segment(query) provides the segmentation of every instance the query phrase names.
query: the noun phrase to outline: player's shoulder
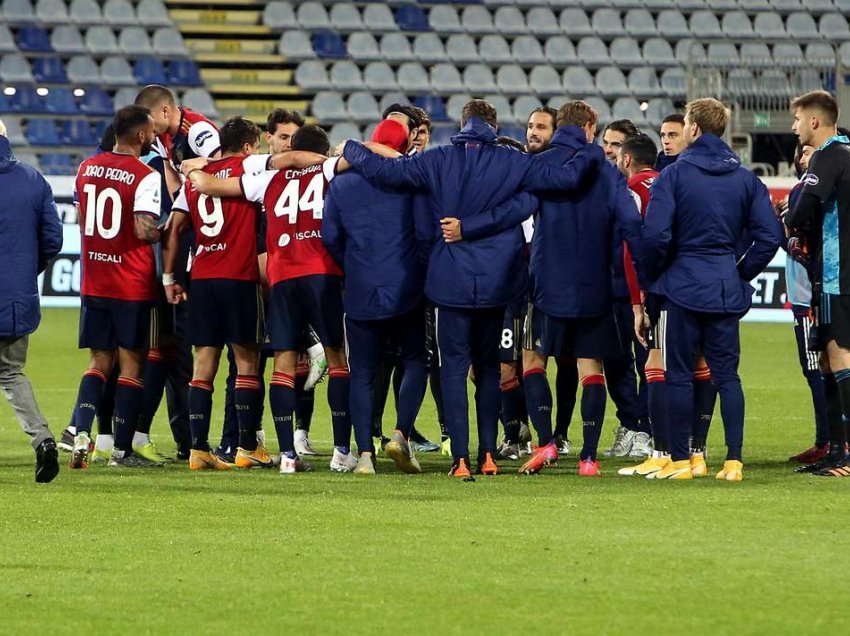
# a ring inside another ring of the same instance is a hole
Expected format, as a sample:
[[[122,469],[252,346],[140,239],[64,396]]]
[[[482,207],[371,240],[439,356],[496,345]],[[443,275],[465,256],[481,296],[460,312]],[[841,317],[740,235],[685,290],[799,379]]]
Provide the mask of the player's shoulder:
[[[208,118],[202,114],[184,107],[182,108],[183,120],[183,125],[188,129],[197,124],[207,124],[217,130],[217,126]]]

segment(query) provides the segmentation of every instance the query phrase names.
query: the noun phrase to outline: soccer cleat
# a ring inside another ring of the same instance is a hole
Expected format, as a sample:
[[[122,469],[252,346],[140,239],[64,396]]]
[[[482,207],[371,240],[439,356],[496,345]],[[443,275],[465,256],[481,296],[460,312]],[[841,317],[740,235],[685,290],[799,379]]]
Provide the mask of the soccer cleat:
[[[685,480],[693,479],[693,475],[691,468],[690,459],[676,461],[671,461],[661,470],[654,473],[652,478],[656,479]]]
[[[722,470],[717,473],[716,479],[730,481],[743,481],[743,464],[741,461],[733,460],[725,460]],[[848,471],[848,475],[850,475],[850,471]]]
[[[603,452],[604,457],[624,457],[630,453],[635,439],[636,433],[620,425],[616,431],[614,443],[610,449]]]
[[[320,343],[310,346],[307,351],[309,371],[304,386],[304,391],[310,391],[321,381],[327,373],[328,369],[328,364],[323,347]]]
[[[532,438],[531,431],[527,423],[521,423],[518,435],[518,441],[521,446],[529,444],[532,442]]]
[[[147,443],[141,446],[132,446],[133,453],[137,454],[152,462],[159,463],[163,463],[169,461],[170,458],[161,453],[153,440],[149,440]],[[190,455],[190,461],[191,459],[191,453]]]
[[[548,444],[537,448],[532,454],[531,458],[524,464],[520,467],[518,472],[522,474],[536,474],[546,466],[556,462],[558,458],[558,451],[553,441]]]
[[[315,456],[319,454],[313,449],[310,439],[308,436],[308,431],[301,429],[296,429],[294,433],[294,448],[296,453],[300,456],[302,455],[307,456]]]
[[[235,451],[233,447],[229,446],[225,448],[218,445],[212,452],[212,454],[219,458],[223,462],[229,464],[235,464]],[[191,452],[190,455],[191,458]]]
[[[656,473],[660,471],[668,465],[670,461],[669,455],[662,457],[648,457],[643,463],[636,465],[622,468],[618,470],[618,474],[624,476],[640,476],[650,478]]]
[[[90,452],[93,450],[93,445],[89,435],[85,432],[81,432],[75,436],[70,459],[69,465],[71,469],[83,469],[88,468],[88,460]]]
[[[835,458],[828,455],[811,464],[796,467],[793,472],[798,473],[814,473],[821,470],[833,467],[837,463],[842,462],[841,458]]]
[[[393,434],[391,440],[387,444],[385,448],[386,455],[393,460],[397,468],[401,471],[408,474],[417,474],[421,473],[421,466],[416,458],[412,443],[408,442],[400,431],[396,430]]]
[[[428,453],[440,451],[440,445],[433,442],[428,439],[423,435],[414,427],[411,431],[409,438],[409,442],[411,446],[416,453]]]
[[[313,471],[313,467],[311,465],[304,462],[296,455],[295,457],[290,457],[283,453],[281,453],[279,457],[279,462],[280,466],[279,471],[280,474],[292,474],[302,472],[309,472]]]
[[[193,450],[190,452],[189,465],[189,470],[217,470],[222,471],[231,469],[232,465],[223,461],[215,454],[209,451]]]
[[[155,462],[135,453],[126,454],[122,451],[114,451],[107,465],[109,467],[138,468],[145,468],[162,467],[166,464],[162,462]]]
[[[634,440],[631,448],[629,452],[629,457],[635,459],[649,458],[652,453],[652,441],[651,436],[647,433],[641,432],[637,432],[634,437]]]
[[[68,428],[64,429],[60,439],[57,444],[57,448],[65,452],[73,452],[74,440],[75,435]]]
[[[453,477],[467,479],[471,477],[471,474],[468,465],[468,460],[465,458],[456,458],[450,470],[449,475]]]
[[[449,437],[445,437],[441,442],[440,453],[443,456],[451,456],[451,440]]]
[[[568,455],[570,451],[571,447],[571,443],[569,439],[563,436],[555,435],[555,441],[559,455]]]
[[[584,459],[579,462],[578,473],[579,476],[591,476],[596,477],[601,476],[601,472],[598,460]]]
[[[35,451],[36,455],[35,478],[36,483],[49,483],[59,474],[58,452],[56,443],[54,439],[50,438],[41,442]]]
[[[693,477],[697,478],[708,477],[708,470],[704,454],[702,453],[693,453],[690,458],[690,464]]]
[[[358,475],[372,475],[376,474],[375,460],[374,455],[368,452],[360,453],[356,466],[352,472]]]
[[[485,452],[483,458],[479,457],[475,473],[483,475],[494,476],[499,473],[499,469],[490,452]]]
[[[520,453],[519,444],[509,444],[503,442],[497,450],[496,453],[496,458],[502,460],[509,460],[514,461],[519,459]]]
[[[89,459],[90,463],[95,464],[107,464],[111,458],[114,450],[113,448],[105,449],[101,449],[95,448],[90,455]]]
[[[335,472],[344,473],[350,472],[356,468],[357,464],[357,460],[350,451],[346,453],[335,447],[332,458],[329,465],[331,471]]]
[[[822,446],[813,446],[793,456],[789,457],[789,461],[805,464],[813,464],[824,458],[828,455],[828,445]]]
[[[264,446],[258,445],[255,450],[250,451],[240,448],[237,449],[235,460],[236,467],[246,469],[254,467],[272,468],[275,464],[267,450]]]

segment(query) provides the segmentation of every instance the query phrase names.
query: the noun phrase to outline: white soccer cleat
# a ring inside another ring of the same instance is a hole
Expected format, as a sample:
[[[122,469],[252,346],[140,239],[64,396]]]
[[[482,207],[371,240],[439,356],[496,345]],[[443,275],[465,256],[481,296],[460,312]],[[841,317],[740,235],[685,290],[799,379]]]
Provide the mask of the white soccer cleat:
[[[282,453],[277,458],[280,464],[279,473],[282,474],[293,474],[301,472],[310,472],[314,469],[312,466],[302,461],[299,457],[291,458]]]
[[[308,436],[308,432],[297,428],[294,432],[294,448],[298,455],[310,456],[314,456],[318,454],[313,448],[310,440]]]
[[[319,343],[311,346],[307,350],[309,371],[304,386],[304,390],[308,391],[312,389],[322,380],[328,369],[328,365],[323,346]]]
[[[628,455],[632,448],[636,434],[634,431],[629,430],[621,426],[616,430],[615,440],[611,448],[603,452],[604,457],[624,457]]]
[[[640,459],[644,459],[650,457],[652,453],[652,441],[650,435],[647,433],[639,432],[635,434],[631,449],[629,453],[629,458]]]
[[[357,460],[350,451],[347,454],[342,452],[337,448],[335,446],[329,469],[334,472],[346,473],[351,472],[357,467]]]

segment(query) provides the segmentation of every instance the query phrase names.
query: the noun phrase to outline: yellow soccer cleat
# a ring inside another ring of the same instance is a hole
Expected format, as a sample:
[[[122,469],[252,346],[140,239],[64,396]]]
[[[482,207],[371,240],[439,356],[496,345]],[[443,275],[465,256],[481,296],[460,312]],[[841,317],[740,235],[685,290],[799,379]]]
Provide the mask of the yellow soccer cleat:
[[[717,473],[716,479],[730,481],[743,481],[743,464],[741,461],[733,460],[728,460],[724,462],[722,470]]]
[[[237,449],[237,453],[235,459],[235,465],[239,468],[248,468],[257,467],[270,468],[274,466],[273,460],[264,446],[258,445],[256,449],[251,451],[240,448]]]
[[[704,453],[695,453],[691,455],[690,460],[691,470],[695,478],[708,477],[708,470],[705,458]]]
[[[193,449],[190,454],[189,465],[189,470],[230,470],[232,465],[225,462],[209,451],[202,451]]]
[[[670,462],[669,456],[664,456],[660,457],[649,457],[640,464],[622,468],[618,470],[618,474],[624,476],[642,476],[648,478],[665,468]]]
[[[691,470],[690,460],[670,461],[667,466],[653,475],[653,479],[687,480],[693,479],[693,474]]]

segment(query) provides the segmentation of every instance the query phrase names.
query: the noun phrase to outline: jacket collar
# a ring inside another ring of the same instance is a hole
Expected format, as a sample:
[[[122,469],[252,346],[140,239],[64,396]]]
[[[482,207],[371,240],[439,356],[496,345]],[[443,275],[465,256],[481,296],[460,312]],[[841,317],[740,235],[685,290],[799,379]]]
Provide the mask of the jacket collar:
[[[476,117],[471,117],[458,134],[451,137],[452,144],[457,145],[462,145],[472,143],[487,144],[491,144],[495,143],[497,136],[495,129],[481,119]]]
[[[559,127],[555,132],[551,142],[551,146],[562,147],[572,149],[577,151],[586,144],[586,136],[584,131],[581,127],[573,125]]]

